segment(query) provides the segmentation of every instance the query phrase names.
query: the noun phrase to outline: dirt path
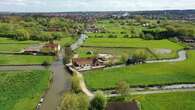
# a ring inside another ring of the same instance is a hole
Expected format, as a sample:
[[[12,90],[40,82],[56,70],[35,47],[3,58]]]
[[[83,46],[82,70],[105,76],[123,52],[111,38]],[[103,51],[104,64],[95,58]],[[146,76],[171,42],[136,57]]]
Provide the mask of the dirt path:
[[[59,60],[55,62],[51,65],[51,68],[53,72],[53,80],[51,85],[49,89],[46,94],[45,99],[42,105],[40,110],[56,110],[58,105],[60,104],[60,100],[63,95],[65,91],[69,91],[70,89],[70,77],[71,77],[69,73],[65,70],[63,62],[63,58],[61,54],[59,57]]]

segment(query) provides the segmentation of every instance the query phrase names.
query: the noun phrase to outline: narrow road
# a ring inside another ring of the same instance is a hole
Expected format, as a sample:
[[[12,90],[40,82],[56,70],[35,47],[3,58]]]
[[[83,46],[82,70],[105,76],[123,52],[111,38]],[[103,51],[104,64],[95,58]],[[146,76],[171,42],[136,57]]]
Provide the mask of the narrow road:
[[[187,59],[186,52],[185,50],[182,50],[178,52],[178,55],[179,57],[175,59],[171,59],[159,60],[146,61],[146,63],[154,63],[167,62],[176,62],[183,61]]]
[[[186,89],[176,89],[166,90],[162,90],[148,91],[134,92],[129,93],[132,95],[141,95],[154,94],[167,93],[180,92],[194,92],[195,90],[195,88],[190,88]],[[114,97],[119,96],[119,94],[108,94],[107,97]]]
[[[63,95],[65,91],[69,91],[70,89],[70,85],[71,85],[70,81],[70,77],[71,77],[69,73],[65,70],[63,62],[63,57],[61,53],[59,56],[59,60],[55,62],[51,65],[51,68],[53,72],[53,80],[48,91],[47,92],[45,96],[45,98],[40,110],[56,110],[58,105],[60,104],[60,100]]]
[[[183,61],[187,59],[186,51],[184,50],[182,50],[178,52],[178,58],[172,59],[157,60],[153,60],[145,61],[145,63],[157,63],[170,62],[178,62]],[[104,70],[109,69],[118,68],[125,67],[128,65],[122,64],[120,65],[116,65],[109,67],[104,68]]]
[[[74,50],[80,47],[88,37],[87,35],[83,34],[81,34],[79,38],[75,43],[70,46],[72,51],[73,50]]]

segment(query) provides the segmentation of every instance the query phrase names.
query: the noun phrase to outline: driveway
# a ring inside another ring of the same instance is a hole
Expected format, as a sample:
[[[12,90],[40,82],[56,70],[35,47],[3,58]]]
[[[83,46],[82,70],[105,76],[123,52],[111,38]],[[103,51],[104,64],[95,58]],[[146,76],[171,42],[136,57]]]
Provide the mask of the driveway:
[[[71,87],[70,84],[70,77],[71,77],[69,73],[65,70],[63,62],[63,57],[61,53],[59,56],[59,60],[55,62],[51,65],[51,68],[53,72],[53,80],[48,91],[47,92],[45,96],[45,98],[40,110],[56,110],[58,105],[60,104],[60,100],[63,95],[65,91],[69,91]]]

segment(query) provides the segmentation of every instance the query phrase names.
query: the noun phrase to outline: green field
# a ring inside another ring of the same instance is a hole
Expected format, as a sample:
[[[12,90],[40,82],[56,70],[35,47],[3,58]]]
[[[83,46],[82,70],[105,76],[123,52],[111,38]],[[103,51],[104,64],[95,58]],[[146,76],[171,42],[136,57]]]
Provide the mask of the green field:
[[[156,53],[156,55],[160,58],[166,58],[177,57],[177,51],[184,48],[180,45],[176,43],[174,43],[168,40],[145,40],[137,38],[89,38],[89,40],[88,38],[84,44],[84,46],[89,46],[106,47],[135,47],[144,48],[148,48],[152,51],[155,52],[156,50],[163,49],[167,49],[172,51],[169,53]]]
[[[23,49],[31,45],[32,44],[0,44],[0,52],[19,52]]]
[[[39,102],[40,98],[43,94],[43,92],[47,89],[49,81],[50,75],[48,70],[34,70],[32,71],[13,71],[5,72],[7,71],[1,72],[0,73],[0,110],[35,110],[36,104]]]
[[[0,38],[0,52],[18,52],[27,47],[31,45],[39,43],[38,41],[30,41],[32,40],[26,41],[20,41],[14,40],[7,38]]]
[[[48,61],[50,64],[53,60],[54,62],[54,57],[52,56],[41,56],[25,55],[18,55],[4,54],[0,54],[0,64],[3,65],[10,65],[14,64],[12,65],[23,64],[41,64],[45,61]]]
[[[194,63],[195,57],[195,51],[188,51],[188,58],[186,61],[174,63],[162,63],[146,64],[130,66],[112,69],[102,70],[97,70],[85,72],[84,76],[87,86],[91,89],[105,89],[114,88],[118,81],[124,81],[128,82],[130,86],[134,86],[143,85],[147,86],[148,85],[153,85],[160,84],[158,85],[164,84],[183,83],[190,83],[195,82],[195,68],[194,70],[195,61]]]
[[[134,54],[138,53],[142,53],[146,55],[148,59],[155,59],[155,56],[152,54],[147,50],[143,48],[109,48],[93,47],[82,47],[78,49],[77,48],[76,53],[79,54],[79,57],[87,57],[96,56],[98,54],[109,54],[113,55],[116,59],[121,60],[122,58],[123,57],[127,59],[128,59],[128,57],[133,55]],[[92,54],[88,54],[88,52],[93,52]]]
[[[140,97],[142,97],[140,101],[141,102],[141,106],[142,110],[194,110],[195,106],[195,92],[177,92],[175,93],[166,93],[160,94],[144,95]]]
[[[34,41],[30,40],[26,41],[20,41],[7,38],[0,37],[0,43],[19,43],[17,44],[21,43],[25,43],[34,44],[39,43],[39,41]]]
[[[58,41],[61,46],[73,43],[75,40],[73,37],[67,37],[63,38],[59,41]]]

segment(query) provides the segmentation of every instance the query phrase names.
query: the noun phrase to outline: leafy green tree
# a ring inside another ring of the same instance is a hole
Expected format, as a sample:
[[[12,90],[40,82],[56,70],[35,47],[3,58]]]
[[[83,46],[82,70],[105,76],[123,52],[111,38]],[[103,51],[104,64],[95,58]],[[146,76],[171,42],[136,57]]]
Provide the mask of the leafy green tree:
[[[64,58],[64,62],[65,64],[70,63],[70,61],[73,55],[73,53],[70,47],[71,46],[66,46],[64,50],[65,50]]]
[[[121,81],[117,83],[116,90],[121,96],[125,96],[129,95],[129,84],[128,83],[124,81]]]
[[[77,101],[79,102],[78,108],[80,109],[78,110],[88,110],[89,106],[89,99],[86,95],[80,94],[77,95],[78,97]]]
[[[30,39],[30,35],[28,31],[22,28],[21,29],[17,29],[16,32],[16,39],[19,40],[29,40]]]
[[[56,33],[52,33],[53,39],[55,40],[59,40],[65,36],[63,34],[59,32],[54,32]]]
[[[90,105],[90,109],[88,110],[104,110],[106,106],[107,102],[107,100],[103,93],[103,92],[98,91],[97,93],[96,91],[95,97],[91,100]]]
[[[75,74],[73,74],[72,78],[71,82],[72,81],[71,85],[72,83],[72,91],[76,93],[77,93],[81,92],[80,83],[80,78]]]
[[[89,106],[89,101],[88,97],[82,94],[76,94],[70,93],[66,93],[63,98],[59,107],[58,110],[87,110]]]

